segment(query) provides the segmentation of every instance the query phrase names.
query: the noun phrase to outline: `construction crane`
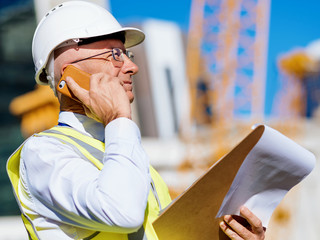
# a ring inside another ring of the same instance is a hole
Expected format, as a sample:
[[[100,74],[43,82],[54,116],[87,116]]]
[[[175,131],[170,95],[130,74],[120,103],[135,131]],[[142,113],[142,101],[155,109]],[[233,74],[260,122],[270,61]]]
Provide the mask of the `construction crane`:
[[[205,124],[212,130],[214,142],[216,159],[226,153],[234,142],[234,132],[236,123],[245,122],[246,126],[255,122],[262,122],[264,118],[264,112],[268,39],[269,31],[270,0],[192,0],[187,50],[187,72],[190,83],[191,117],[191,122],[197,126]],[[229,141],[229,136],[233,141]]]
[[[270,4],[270,0],[193,0],[191,9],[190,28],[188,40],[187,59],[187,66],[191,89],[190,91],[192,104],[191,115],[192,120],[196,119],[197,92],[197,88],[199,80],[204,71],[211,77],[208,83],[209,92],[210,96],[214,123],[220,123],[232,122],[234,118],[248,118],[252,120],[262,119],[264,115],[264,107],[267,52],[269,26]]]

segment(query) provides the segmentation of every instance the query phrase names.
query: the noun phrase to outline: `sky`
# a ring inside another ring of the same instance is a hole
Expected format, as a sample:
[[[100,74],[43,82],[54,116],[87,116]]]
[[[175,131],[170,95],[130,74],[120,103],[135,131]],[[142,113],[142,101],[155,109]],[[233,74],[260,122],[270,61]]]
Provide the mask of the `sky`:
[[[269,35],[267,74],[266,99],[266,115],[270,114],[276,91],[280,85],[277,72],[276,63],[278,56],[296,48],[306,47],[311,42],[320,38],[320,0],[299,1],[291,0],[271,0],[270,24]],[[149,0],[132,1],[124,0],[110,0],[111,10],[120,23],[125,24],[132,22],[140,22],[146,19],[153,18],[167,20],[176,22],[184,32],[188,32],[191,0],[163,0],[154,2]]]
[[[273,95],[274,95],[274,89],[280,84],[277,77],[276,60],[279,55],[297,48],[304,48],[313,41],[320,38],[320,17],[319,13],[320,7],[320,1],[318,0],[299,1],[281,0],[273,0],[271,4],[271,14],[269,36],[269,44],[267,76],[267,103],[268,105],[267,110],[269,110]]]
[[[158,1],[146,0],[138,0],[134,1],[124,0],[109,0],[112,13],[120,23],[140,22],[147,19],[151,18],[167,20],[175,22],[181,27],[183,31],[187,31],[189,24],[189,19],[191,4],[191,0],[162,0]]]

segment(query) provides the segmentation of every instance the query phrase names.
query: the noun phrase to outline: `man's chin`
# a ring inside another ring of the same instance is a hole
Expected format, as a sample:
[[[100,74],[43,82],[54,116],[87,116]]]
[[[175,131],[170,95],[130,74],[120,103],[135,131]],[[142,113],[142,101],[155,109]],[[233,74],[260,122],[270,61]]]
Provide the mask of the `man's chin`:
[[[129,99],[129,100],[131,104],[134,100],[134,96],[132,92],[131,91],[127,91],[126,93]]]

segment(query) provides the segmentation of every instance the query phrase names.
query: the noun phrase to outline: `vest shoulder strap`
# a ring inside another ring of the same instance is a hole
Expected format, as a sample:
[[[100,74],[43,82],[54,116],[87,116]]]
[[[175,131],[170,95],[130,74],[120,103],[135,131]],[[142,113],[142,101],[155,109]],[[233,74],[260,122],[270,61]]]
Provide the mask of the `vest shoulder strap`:
[[[74,129],[67,127],[57,126],[50,129],[40,133],[34,136],[45,136],[57,138],[63,142],[68,144],[75,148],[76,151],[85,159],[90,160],[100,171],[103,167],[103,163],[101,162],[103,158],[105,148],[105,144],[98,140],[84,134]]]
[[[21,201],[18,192],[20,177],[19,173],[20,163],[20,159],[21,151],[24,145],[27,140],[26,139],[19,147],[8,159],[6,169],[11,183],[13,188],[13,192],[17,202],[21,204]],[[20,205],[20,204],[17,205],[19,206],[21,213],[21,217],[28,234],[28,238],[34,240],[38,240],[39,238],[29,217],[25,214]]]

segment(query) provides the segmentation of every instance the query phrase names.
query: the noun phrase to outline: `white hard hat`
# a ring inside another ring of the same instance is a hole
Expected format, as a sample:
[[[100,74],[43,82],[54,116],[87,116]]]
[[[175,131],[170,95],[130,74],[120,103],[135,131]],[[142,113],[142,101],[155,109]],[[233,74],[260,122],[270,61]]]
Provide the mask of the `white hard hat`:
[[[74,44],[81,39],[102,36],[120,32],[125,32],[125,47],[128,48],[136,45],[140,43],[144,40],[145,36],[143,32],[136,28],[126,27],[122,27],[114,17],[105,9],[93,3],[82,1],[70,1],[58,5],[46,14],[39,23],[37,28],[35,31],[32,44],[32,54],[36,72],[35,79],[38,84],[44,85],[48,85],[48,75],[51,81],[53,77],[53,72],[44,72],[47,66],[50,55],[58,46],[69,44],[70,42]]]

